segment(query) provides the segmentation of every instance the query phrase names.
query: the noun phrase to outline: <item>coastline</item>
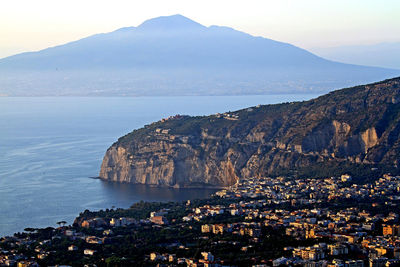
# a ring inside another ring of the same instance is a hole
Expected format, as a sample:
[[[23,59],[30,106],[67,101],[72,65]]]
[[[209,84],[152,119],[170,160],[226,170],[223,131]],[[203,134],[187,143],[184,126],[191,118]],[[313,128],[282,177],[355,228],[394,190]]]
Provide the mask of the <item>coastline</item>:
[[[230,187],[235,185],[235,184],[230,186],[219,186],[203,184],[197,185],[187,185],[181,186],[177,184],[175,185],[159,185],[153,184],[137,183],[133,183],[122,181],[114,181],[103,178],[99,176],[97,177],[89,177],[89,178],[103,181],[109,183],[119,184],[124,185],[122,184],[129,185],[138,185],[145,186],[153,188],[166,189],[203,189],[220,190],[227,189]],[[240,181],[237,181],[236,184],[238,183]]]

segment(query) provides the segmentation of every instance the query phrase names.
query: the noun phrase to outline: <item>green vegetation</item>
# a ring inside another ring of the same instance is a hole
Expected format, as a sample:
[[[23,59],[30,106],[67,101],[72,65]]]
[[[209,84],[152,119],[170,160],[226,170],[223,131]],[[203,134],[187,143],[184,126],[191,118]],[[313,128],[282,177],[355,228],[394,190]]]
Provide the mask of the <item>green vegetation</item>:
[[[393,175],[400,175],[400,170],[397,168],[391,168],[387,166],[377,165],[358,164],[354,163],[344,162],[329,162],[325,163],[317,163],[305,168],[294,169],[290,170],[286,169],[278,169],[272,176],[292,176],[298,178],[307,178],[311,177],[316,178],[321,178],[335,176],[339,176],[343,174],[348,174],[352,176],[355,182],[360,183],[368,183],[375,180],[380,177],[386,173],[390,173]]]

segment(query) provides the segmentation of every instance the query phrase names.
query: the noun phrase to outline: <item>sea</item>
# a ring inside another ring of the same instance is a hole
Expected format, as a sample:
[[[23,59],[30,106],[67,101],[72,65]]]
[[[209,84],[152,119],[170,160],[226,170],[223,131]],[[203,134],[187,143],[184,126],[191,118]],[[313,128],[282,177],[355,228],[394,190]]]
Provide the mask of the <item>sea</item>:
[[[126,208],[139,201],[182,201],[210,196],[216,190],[208,189],[184,189],[156,188],[143,185],[123,184],[108,182],[92,178],[98,176],[102,159],[107,148],[121,136],[152,122],[177,114],[193,115],[206,115],[236,110],[256,105],[307,100],[318,96],[314,94],[294,94],[290,95],[226,96],[141,97],[0,97],[0,237],[22,231],[28,227],[56,227],[56,222],[64,220],[69,224],[85,209],[96,210],[111,208]]]

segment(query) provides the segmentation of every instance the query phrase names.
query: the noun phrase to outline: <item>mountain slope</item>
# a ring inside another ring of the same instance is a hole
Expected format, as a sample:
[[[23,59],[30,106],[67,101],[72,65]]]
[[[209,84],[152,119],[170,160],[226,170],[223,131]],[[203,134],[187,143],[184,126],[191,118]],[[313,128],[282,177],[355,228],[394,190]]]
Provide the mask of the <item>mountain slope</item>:
[[[208,28],[180,15],[156,18],[146,21],[138,27],[123,28],[107,34],[98,34],[78,41],[32,53],[23,53],[0,60],[0,67],[34,70],[71,69],[94,68],[141,68],[145,67],[158,68],[167,67],[171,68],[200,67],[221,67],[236,68],[247,67],[254,68],[285,67],[289,64],[294,67],[304,67],[317,65],[338,66],[342,65],[325,60],[294,46],[264,38],[256,37],[226,27],[212,26]]]
[[[113,181],[148,184],[162,186],[188,187],[201,185],[206,186],[224,186],[231,185],[240,178],[271,175],[305,173],[312,174],[311,170],[328,175],[335,175],[362,169],[376,167],[381,171],[398,172],[400,149],[400,77],[373,84],[339,90],[309,101],[260,106],[229,113],[200,117],[178,117],[156,122],[122,137],[107,150],[100,171],[101,178]]]
[[[333,60],[343,62],[351,62],[355,64],[384,67],[396,69],[400,69],[400,42],[395,43],[381,43],[373,45],[342,46],[337,47],[323,48],[316,48],[312,49],[313,52],[323,57]]]
[[[9,57],[0,60],[0,94],[17,95],[203,95],[240,94],[260,94],[282,92],[293,92],[326,91],[331,88],[362,83],[400,75],[400,71],[378,68],[366,67],[337,63],[323,59],[307,51],[289,44],[254,36],[225,27],[214,26],[206,27],[180,15],[150,19],[137,27],[123,28],[110,33],[94,35],[77,41],[36,52],[24,53]]]

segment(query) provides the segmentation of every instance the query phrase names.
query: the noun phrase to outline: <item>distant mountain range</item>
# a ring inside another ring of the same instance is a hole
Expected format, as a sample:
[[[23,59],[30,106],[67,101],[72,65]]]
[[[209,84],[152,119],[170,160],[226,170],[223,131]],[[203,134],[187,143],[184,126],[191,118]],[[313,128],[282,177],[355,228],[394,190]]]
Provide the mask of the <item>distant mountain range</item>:
[[[396,69],[400,69],[400,42],[395,42],[393,43],[382,43],[371,45],[340,46],[336,47],[322,48],[317,48],[311,49],[311,51],[325,58],[332,60],[348,63],[373,66],[383,67]]]
[[[0,59],[0,95],[18,96],[23,95],[80,95],[133,96],[142,95],[146,96],[163,95],[222,95],[325,92],[336,88],[374,81],[400,75],[400,71],[389,69],[351,65],[334,62],[319,57],[305,50],[289,44],[251,35],[226,27],[214,26],[206,27],[181,15],[175,15],[147,20],[137,27],[122,28],[110,33],[98,34],[73,42],[35,52],[24,53]]]

